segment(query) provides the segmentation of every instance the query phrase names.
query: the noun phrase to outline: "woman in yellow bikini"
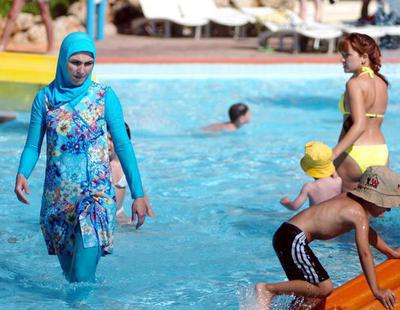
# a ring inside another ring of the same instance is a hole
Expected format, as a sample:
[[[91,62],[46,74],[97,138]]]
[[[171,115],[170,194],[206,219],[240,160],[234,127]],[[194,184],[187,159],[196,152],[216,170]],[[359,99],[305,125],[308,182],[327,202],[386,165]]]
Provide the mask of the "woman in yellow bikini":
[[[388,96],[387,90],[389,81],[379,72],[381,65],[381,54],[379,48],[373,39],[366,35],[357,33],[352,33],[344,38],[339,45],[339,49],[342,59],[344,72],[353,74],[346,84],[346,90],[339,102],[339,108],[343,115],[343,126],[338,143],[333,150],[333,157],[337,172],[343,180],[343,191],[349,191],[356,187],[363,172],[370,166],[388,165],[389,153],[381,128],[387,106]]]

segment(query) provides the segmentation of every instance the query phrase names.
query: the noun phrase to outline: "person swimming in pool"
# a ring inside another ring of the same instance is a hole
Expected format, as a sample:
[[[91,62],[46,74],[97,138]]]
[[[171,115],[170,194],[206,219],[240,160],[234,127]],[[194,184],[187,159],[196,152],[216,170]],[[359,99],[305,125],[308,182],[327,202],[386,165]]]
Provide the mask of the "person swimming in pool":
[[[337,171],[343,182],[343,191],[348,191],[356,188],[362,174],[369,166],[388,165],[389,153],[381,128],[388,103],[388,81],[379,71],[381,67],[381,52],[375,41],[367,35],[358,33],[350,33],[339,44],[339,50],[341,54],[344,72],[353,74],[346,84],[346,90],[339,102],[339,108],[343,116],[343,124],[338,144],[333,148],[333,159]]]
[[[230,120],[229,122],[222,123],[212,124],[206,127],[202,128],[202,130],[207,131],[234,131],[238,129],[251,121],[251,113],[248,106],[243,103],[236,103],[230,107],[228,112]]]
[[[332,150],[326,144],[319,142],[308,142],[305,147],[305,154],[300,163],[304,172],[315,179],[314,181],[305,183],[297,197],[292,201],[286,196],[281,199],[280,203],[288,209],[291,210],[296,210],[300,208],[308,198],[310,206],[317,204],[330,199],[340,194],[342,186],[342,181],[336,172],[332,160]]]

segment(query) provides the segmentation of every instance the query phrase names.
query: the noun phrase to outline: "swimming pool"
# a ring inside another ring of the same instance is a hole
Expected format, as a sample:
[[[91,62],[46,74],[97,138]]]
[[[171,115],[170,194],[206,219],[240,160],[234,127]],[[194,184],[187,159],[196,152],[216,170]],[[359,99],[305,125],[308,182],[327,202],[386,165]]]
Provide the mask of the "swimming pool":
[[[24,207],[15,200],[13,192],[15,174],[27,131],[30,114],[21,113],[16,121],[0,125],[0,167],[3,174],[0,180],[1,217],[0,238],[3,247],[0,253],[0,308],[13,309],[40,308],[44,309],[86,307],[90,309],[230,309],[244,308],[254,282],[284,280],[284,274],[272,249],[271,238],[276,228],[293,214],[278,203],[284,194],[294,197],[303,182],[309,180],[299,166],[305,142],[318,139],[332,146],[336,143],[341,123],[336,101],[343,91],[346,78],[339,65],[236,65],[120,65],[96,66],[96,76],[112,86],[121,99],[127,121],[132,128],[135,148],[142,174],[143,182],[157,215],[155,219],[148,218],[142,230],[136,231],[131,227],[119,227],[116,232],[116,249],[114,254],[101,260],[98,270],[98,283],[93,286],[68,284],[63,278],[56,258],[47,255],[38,222],[45,162],[43,154],[30,179],[31,205]],[[351,234],[329,242],[314,242],[312,246],[337,286],[361,272]],[[391,153],[391,167],[400,172],[400,146],[398,142],[400,103],[400,66],[390,65],[383,72],[391,82],[389,111],[385,117],[384,130]],[[237,132],[220,135],[204,134],[198,129],[213,122],[225,121],[227,108],[237,100],[249,103],[254,121]],[[394,210],[373,225],[390,244],[398,245],[399,210]],[[385,258],[376,253],[375,258],[378,263]],[[84,299],[77,293],[86,290]]]

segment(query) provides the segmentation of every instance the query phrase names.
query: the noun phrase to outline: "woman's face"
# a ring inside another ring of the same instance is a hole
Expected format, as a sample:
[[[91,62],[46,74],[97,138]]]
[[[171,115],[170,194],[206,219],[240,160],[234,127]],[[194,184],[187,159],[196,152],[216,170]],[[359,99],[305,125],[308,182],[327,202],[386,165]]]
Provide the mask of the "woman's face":
[[[71,56],[68,61],[67,65],[67,69],[71,83],[75,86],[79,86],[83,84],[92,70],[94,64],[94,60],[91,54],[92,53],[82,52],[81,53],[77,53]]]
[[[359,71],[363,64],[363,57],[362,57],[352,48],[350,44],[348,45],[348,49],[347,51],[343,51],[339,54],[341,54],[341,61],[343,65],[344,72],[349,73],[353,73]]]

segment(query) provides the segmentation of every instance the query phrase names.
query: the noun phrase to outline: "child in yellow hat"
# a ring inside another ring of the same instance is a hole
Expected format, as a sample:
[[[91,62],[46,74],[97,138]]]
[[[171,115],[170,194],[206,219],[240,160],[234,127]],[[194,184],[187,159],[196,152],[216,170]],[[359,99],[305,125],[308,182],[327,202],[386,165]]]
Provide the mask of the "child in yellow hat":
[[[301,167],[307,174],[315,179],[313,182],[305,183],[296,199],[292,201],[286,196],[281,199],[280,203],[287,208],[291,210],[296,210],[300,208],[308,198],[310,206],[317,204],[330,199],[341,193],[342,187],[342,180],[336,173],[332,160],[332,150],[326,144],[319,142],[308,142],[305,146],[305,154],[300,163]]]

